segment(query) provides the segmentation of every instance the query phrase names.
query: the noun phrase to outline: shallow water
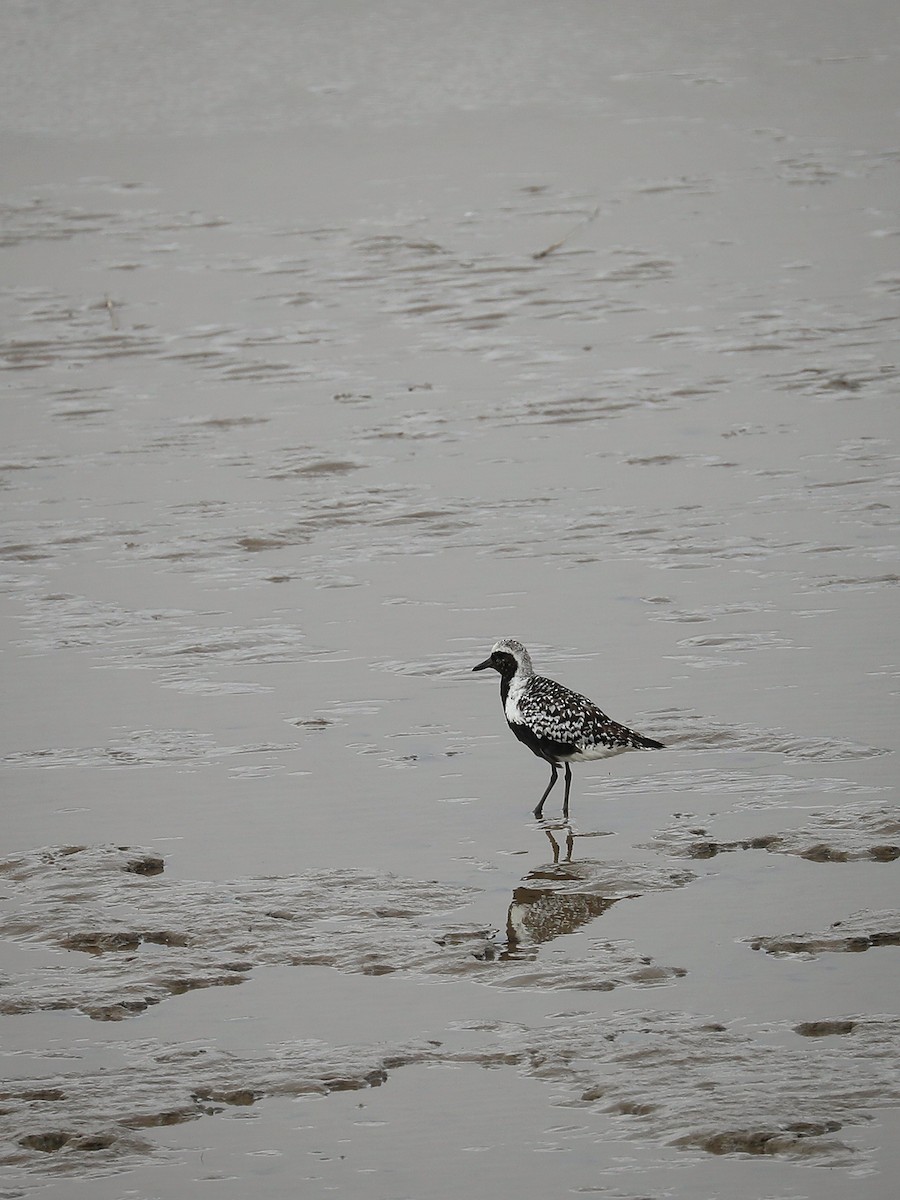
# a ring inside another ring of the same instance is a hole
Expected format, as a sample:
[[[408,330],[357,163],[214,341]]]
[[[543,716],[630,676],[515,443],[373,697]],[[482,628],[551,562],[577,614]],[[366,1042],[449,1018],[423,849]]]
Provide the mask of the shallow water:
[[[190,11],[81,0],[62,24],[53,5],[6,6],[2,12],[3,318],[2,762],[0,1188],[6,1196],[182,1196],[203,1179],[227,1196],[288,1194],[439,1198],[469,1189],[521,1195],[889,1197],[895,1176],[899,1087],[896,737],[898,156],[895,138],[900,30],[890,4],[774,6],[554,5],[362,6],[194,4]],[[575,769],[571,825],[529,819],[546,773],[506,732],[495,689],[469,670],[500,635],[521,637],[539,666],[667,747]]]

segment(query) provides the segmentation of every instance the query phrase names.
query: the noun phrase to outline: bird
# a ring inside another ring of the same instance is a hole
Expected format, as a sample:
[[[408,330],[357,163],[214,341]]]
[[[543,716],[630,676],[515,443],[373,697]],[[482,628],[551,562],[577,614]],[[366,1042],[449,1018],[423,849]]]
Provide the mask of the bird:
[[[522,643],[512,638],[504,638],[494,644],[488,658],[473,667],[472,671],[496,670],[500,677],[500,696],[507,722],[514,735],[536,755],[551,765],[551,778],[534,811],[534,818],[541,819],[545,801],[557,781],[560,765],[565,767],[565,790],[562,814],[567,821],[572,773],[570,763],[602,759],[630,750],[663,749],[663,743],[643,735],[611,719],[593,701],[553,680],[536,674],[529,654]]]

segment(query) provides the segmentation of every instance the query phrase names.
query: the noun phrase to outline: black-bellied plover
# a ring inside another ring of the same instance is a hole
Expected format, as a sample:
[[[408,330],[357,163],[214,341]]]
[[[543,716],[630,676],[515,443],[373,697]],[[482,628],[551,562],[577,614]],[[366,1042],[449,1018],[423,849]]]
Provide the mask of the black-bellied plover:
[[[565,766],[565,794],[563,804],[563,817],[568,818],[571,771],[570,763],[601,759],[630,750],[663,748],[662,743],[642,735],[612,720],[589,699],[550,679],[535,674],[529,654],[521,643],[513,639],[504,639],[495,643],[488,658],[471,669],[477,672],[491,667],[500,674],[500,693],[505,715],[510,728],[517,738],[551,766],[551,778],[534,811],[534,816],[540,820],[545,801],[557,780],[559,767]]]

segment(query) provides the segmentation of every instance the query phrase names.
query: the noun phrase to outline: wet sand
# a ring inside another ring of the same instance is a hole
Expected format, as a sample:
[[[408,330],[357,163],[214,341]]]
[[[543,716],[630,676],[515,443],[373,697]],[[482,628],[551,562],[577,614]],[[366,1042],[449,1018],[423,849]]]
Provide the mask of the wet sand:
[[[7,1197],[180,1197],[209,1185],[223,1198],[339,1195],[379,1200],[598,1193],[616,1199],[894,1196],[900,1090],[896,605],[897,583],[898,24],[893,5],[633,5],[347,6],[197,3],[190,11],[86,1],[4,8],[0,80],[4,368],[0,921],[0,1192]],[[667,747],[575,768],[571,823],[529,818],[547,773],[506,731],[494,684],[469,672],[501,635],[525,641],[537,665]]]

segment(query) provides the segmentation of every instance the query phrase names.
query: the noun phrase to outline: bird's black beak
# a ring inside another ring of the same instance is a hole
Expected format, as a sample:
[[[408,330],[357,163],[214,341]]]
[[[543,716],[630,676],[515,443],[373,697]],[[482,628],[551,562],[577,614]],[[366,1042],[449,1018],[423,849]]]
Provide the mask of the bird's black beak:
[[[489,668],[493,666],[492,659],[490,656],[489,658],[480,663],[472,668],[472,671],[480,671]]]

